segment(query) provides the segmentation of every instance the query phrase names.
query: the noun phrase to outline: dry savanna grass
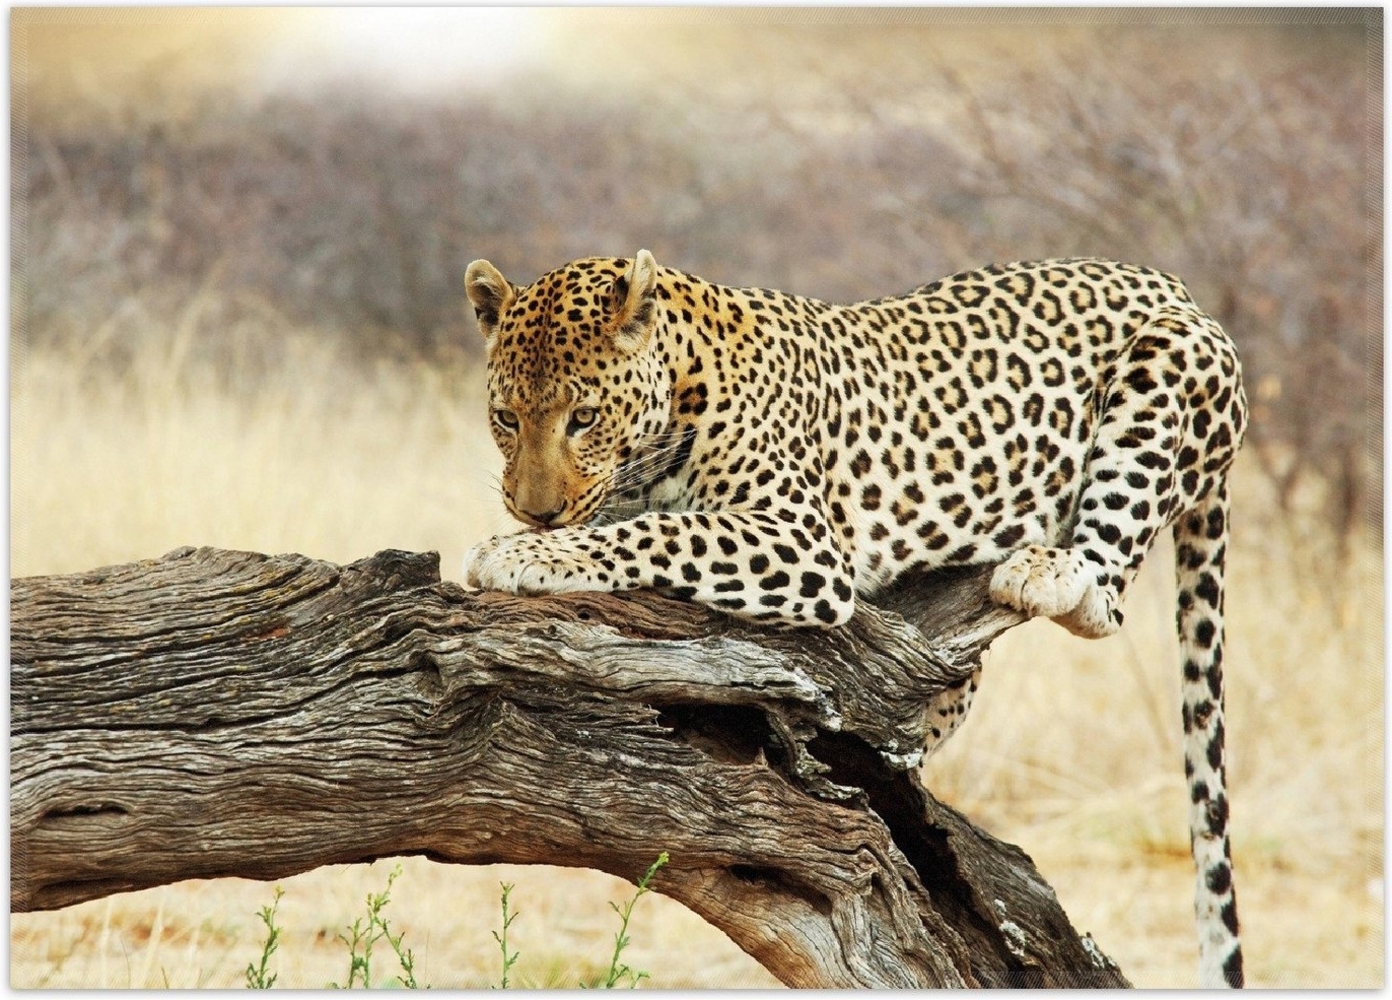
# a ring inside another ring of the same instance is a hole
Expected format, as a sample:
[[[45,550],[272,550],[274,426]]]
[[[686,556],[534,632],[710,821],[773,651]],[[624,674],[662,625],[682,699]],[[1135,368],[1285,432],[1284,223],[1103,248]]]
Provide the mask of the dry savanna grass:
[[[464,361],[349,363],[316,338],[283,336],[259,363],[268,375],[242,385],[232,372],[199,364],[176,329],[118,373],[93,359],[19,347],[13,355],[11,571],[16,575],[73,571],[156,555],[183,544],[208,544],[349,561],[385,547],[439,550],[447,577],[473,540],[508,527],[492,482],[499,464],[483,424],[479,376]],[[1243,463],[1236,478],[1238,501],[1229,594],[1229,738],[1237,882],[1251,984],[1268,986],[1375,987],[1383,982],[1381,552],[1372,538],[1341,562],[1318,524],[1318,494],[1305,521],[1278,518],[1253,466]],[[1090,931],[1138,986],[1170,987],[1196,984],[1169,552],[1158,548],[1129,598],[1127,627],[1113,639],[1085,643],[1042,621],[1015,629],[993,649],[973,716],[951,745],[927,766],[929,786],[989,829],[1033,855],[1079,929]],[[522,954],[511,981],[522,986],[576,986],[606,967],[617,920],[607,904],[630,897],[633,887],[603,874],[559,868],[455,868],[407,858],[385,914],[416,954],[418,980],[439,987],[487,985],[498,981],[499,882],[516,883],[510,945]],[[273,900],[269,884],[232,879],[175,885],[11,919],[11,986],[237,986],[261,948],[259,909]],[[393,861],[323,870],[283,880],[282,943],[271,964],[281,987],[347,981],[347,950],[335,937],[385,885]],[[768,975],[718,932],[666,898],[648,895],[637,906],[626,961],[660,987],[775,986]],[[396,972],[381,944],[373,964],[387,982]]]

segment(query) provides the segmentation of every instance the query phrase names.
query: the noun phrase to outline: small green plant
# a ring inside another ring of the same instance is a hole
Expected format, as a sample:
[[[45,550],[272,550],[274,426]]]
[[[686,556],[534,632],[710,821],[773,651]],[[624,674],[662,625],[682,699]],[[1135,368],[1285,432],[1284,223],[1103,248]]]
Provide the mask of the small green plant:
[[[412,950],[403,948],[404,931],[392,936],[387,919],[381,913],[389,902],[392,885],[402,870],[398,864],[388,876],[387,885],[382,893],[367,895],[367,923],[364,928],[361,918],[356,918],[345,934],[336,935],[348,946],[350,966],[346,985],[330,984],[335,988],[351,988],[360,981],[362,988],[371,988],[371,962],[373,945],[384,938],[397,957],[403,974],[396,978],[401,986],[411,989],[419,988],[414,976],[414,958]]]
[[[275,984],[277,976],[273,974],[268,975],[268,963],[278,946],[281,930],[275,923],[279,903],[284,893],[282,887],[276,886],[272,904],[261,908],[258,914],[261,921],[265,924],[267,933],[262,948],[259,965],[249,962],[245,972],[247,989],[268,989]]]
[[[380,893],[367,895],[366,925],[360,917],[337,936],[349,949],[349,972],[346,984],[331,983],[335,989],[372,988],[372,957],[374,945],[384,939],[397,958],[403,973],[395,980],[400,986],[411,989],[420,988],[414,976],[414,953],[403,945],[404,931],[393,934],[383,912],[390,901],[392,887],[402,871],[398,864],[389,875],[385,889]],[[635,905],[642,896],[651,891],[651,884],[658,871],[669,862],[669,855],[663,851],[637,883],[637,892],[623,904],[609,903],[620,919],[608,968],[592,985],[613,990],[627,980],[629,988],[636,988],[641,981],[650,978],[649,972],[633,969],[620,959],[631,941],[628,931]],[[249,963],[246,972],[247,988],[268,989],[276,982],[276,975],[268,973],[269,960],[278,947],[281,930],[275,923],[283,889],[276,887],[273,902],[257,914],[268,930],[259,963]],[[509,949],[509,929],[520,914],[512,908],[511,899],[514,884],[500,883],[501,929],[492,933],[501,953],[501,977],[495,988],[506,989],[512,985],[512,971],[519,958],[519,951]]]
[[[630,942],[627,931],[635,904],[645,894],[651,891],[650,884],[659,869],[668,863],[669,855],[664,850],[637,883],[637,893],[622,906],[611,901],[610,905],[620,917],[620,927],[615,936],[615,947],[603,985],[607,989],[615,988],[624,978],[628,978],[630,988],[636,988],[640,981],[650,977],[647,971],[635,971],[620,961],[622,953]]]
[[[509,905],[510,896],[515,884],[500,883],[501,889],[501,903],[502,917],[501,932],[494,930],[493,935],[500,948],[502,961],[501,977],[497,988],[506,989],[509,985],[509,974],[518,959],[519,953],[515,951],[509,954],[507,941],[508,929],[518,915],[515,911],[510,912]]]

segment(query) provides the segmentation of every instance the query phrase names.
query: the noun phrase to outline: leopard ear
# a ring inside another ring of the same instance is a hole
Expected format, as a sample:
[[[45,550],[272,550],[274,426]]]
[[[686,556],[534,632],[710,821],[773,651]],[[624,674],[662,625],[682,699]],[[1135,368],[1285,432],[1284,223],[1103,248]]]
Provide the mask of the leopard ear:
[[[515,296],[513,287],[495,266],[488,261],[480,259],[468,264],[465,275],[465,289],[474,309],[479,328],[486,340],[491,342],[497,327],[500,314],[510,305]]]
[[[615,280],[611,293],[608,326],[616,347],[626,353],[635,353],[647,345],[654,327],[656,316],[656,296],[657,266],[651,253],[645,249],[638,252],[625,273]]]

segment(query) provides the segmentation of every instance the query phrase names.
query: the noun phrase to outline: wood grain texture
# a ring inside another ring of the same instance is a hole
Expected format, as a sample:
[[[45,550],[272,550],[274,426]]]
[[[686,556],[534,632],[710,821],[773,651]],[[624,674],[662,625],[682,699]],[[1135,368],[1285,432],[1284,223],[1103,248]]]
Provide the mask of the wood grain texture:
[[[53,909],[100,896],[196,877],[279,878],[325,865],[413,853],[460,864],[541,863],[589,867],[633,879],[664,849],[672,858],[654,886],[715,924],[787,985],[830,987],[1127,985],[1117,968],[1074,929],[1028,858],[931,798],[915,771],[934,695],[976,671],[984,646],[1019,619],[985,599],[986,569],[920,580],[884,596],[887,611],[864,607],[847,627],[831,632],[767,631],[649,593],[528,598],[471,593],[439,580],[437,556],[388,551],[344,567],[306,558],[200,548],[80,574],[20,579],[12,583],[11,910]]]

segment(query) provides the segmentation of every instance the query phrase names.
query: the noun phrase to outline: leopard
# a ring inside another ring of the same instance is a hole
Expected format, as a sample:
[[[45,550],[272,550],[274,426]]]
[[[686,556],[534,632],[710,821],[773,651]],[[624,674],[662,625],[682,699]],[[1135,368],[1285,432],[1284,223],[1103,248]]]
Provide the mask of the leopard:
[[[962,272],[899,295],[840,304],[763,288],[726,286],[662,265],[642,249],[633,257],[589,257],[570,262],[526,284],[513,284],[487,259],[469,263],[463,284],[485,344],[489,427],[504,459],[501,501],[525,529],[469,548],[461,571],[468,586],[525,595],[646,588],[775,628],[839,628],[866,601],[909,572],[991,563],[990,598],[1026,616],[1048,618],[1083,638],[1110,636],[1123,624],[1122,600],[1156,537],[1170,528],[1175,544],[1185,763],[1201,985],[1240,987],[1245,979],[1232,874],[1224,717],[1224,575],[1230,527],[1229,474],[1249,417],[1234,343],[1178,278],[1156,269],[1102,258],[1063,258],[995,264]],[[980,679],[975,676],[935,709],[943,720],[928,739],[930,753],[959,726]]]

